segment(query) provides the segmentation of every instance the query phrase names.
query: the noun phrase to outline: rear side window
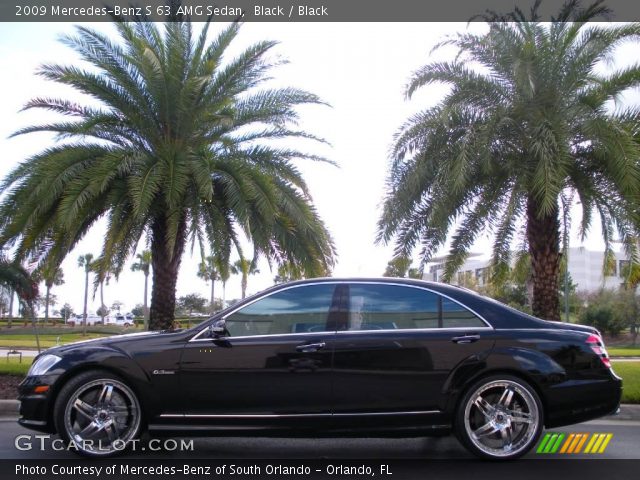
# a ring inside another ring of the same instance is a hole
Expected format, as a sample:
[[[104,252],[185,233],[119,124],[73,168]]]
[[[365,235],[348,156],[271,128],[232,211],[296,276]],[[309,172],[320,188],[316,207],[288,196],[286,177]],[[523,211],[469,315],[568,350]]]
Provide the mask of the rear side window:
[[[396,285],[374,284],[350,284],[348,298],[348,323],[337,330],[382,330],[405,329],[442,328],[476,328],[487,326],[482,320],[463,306],[436,293],[417,288]]]
[[[446,298],[442,297],[442,328],[474,328],[486,326],[482,320],[473,313],[461,305]]]
[[[349,306],[349,319],[348,330],[379,330],[429,328],[437,328],[439,315],[439,295],[419,289],[393,285],[376,284],[358,285],[360,284],[350,285]]]

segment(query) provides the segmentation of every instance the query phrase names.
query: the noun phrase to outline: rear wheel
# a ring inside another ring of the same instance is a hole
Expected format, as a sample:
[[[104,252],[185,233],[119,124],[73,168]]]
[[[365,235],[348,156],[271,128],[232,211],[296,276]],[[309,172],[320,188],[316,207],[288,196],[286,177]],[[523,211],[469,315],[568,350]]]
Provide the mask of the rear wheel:
[[[65,442],[80,454],[97,457],[108,457],[119,453],[126,449],[129,442],[139,435],[141,420],[141,409],[135,393],[118,377],[108,372],[100,371],[90,371],[81,374],[69,381],[60,391],[54,409],[54,419],[57,431]]]
[[[506,375],[485,377],[474,384],[463,397],[456,414],[455,428],[457,436],[468,450],[480,457],[498,460],[514,459],[527,453],[536,443],[543,429],[543,411],[541,402],[535,390],[525,381],[517,377]]]

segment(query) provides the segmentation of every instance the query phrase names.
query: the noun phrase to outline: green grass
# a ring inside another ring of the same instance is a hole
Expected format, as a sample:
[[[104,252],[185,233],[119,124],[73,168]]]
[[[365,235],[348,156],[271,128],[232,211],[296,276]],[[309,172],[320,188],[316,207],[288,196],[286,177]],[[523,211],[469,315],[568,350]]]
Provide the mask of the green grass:
[[[640,356],[640,347],[636,346],[625,346],[621,347],[615,347],[611,348],[607,347],[607,350],[610,356],[619,356],[623,357],[634,356]]]
[[[629,403],[640,404],[640,362],[613,362],[613,369],[617,375],[623,378],[623,388],[622,403]]]
[[[50,334],[39,335],[39,339],[41,348],[47,348],[56,346],[59,338],[59,344],[64,344],[78,341],[85,340],[113,335],[113,333],[101,333],[89,332],[84,336],[80,333]],[[36,338],[34,334],[8,334],[6,335],[0,334],[0,347],[29,348],[37,348]]]
[[[28,370],[31,365],[33,358],[29,357],[27,358],[23,357],[21,364],[17,358],[11,358],[8,363],[5,359],[0,359],[0,374],[11,375],[26,376]]]

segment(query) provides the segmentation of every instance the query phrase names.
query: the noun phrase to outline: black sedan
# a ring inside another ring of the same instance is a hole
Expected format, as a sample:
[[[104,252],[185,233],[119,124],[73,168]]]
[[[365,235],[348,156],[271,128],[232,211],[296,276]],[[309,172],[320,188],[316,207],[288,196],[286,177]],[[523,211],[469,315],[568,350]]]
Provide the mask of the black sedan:
[[[83,455],[110,456],[147,430],[151,435],[368,436],[417,436],[455,434],[468,450],[484,458],[507,459],[521,456],[535,445],[544,427],[555,427],[592,419],[617,411],[623,382],[612,370],[599,332],[590,327],[540,320],[467,290],[442,284],[400,279],[315,279],[277,286],[244,300],[191,329],[123,335],[52,348],[38,356],[20,388],[21,412],[20,425],[37,430],[56,433]]]

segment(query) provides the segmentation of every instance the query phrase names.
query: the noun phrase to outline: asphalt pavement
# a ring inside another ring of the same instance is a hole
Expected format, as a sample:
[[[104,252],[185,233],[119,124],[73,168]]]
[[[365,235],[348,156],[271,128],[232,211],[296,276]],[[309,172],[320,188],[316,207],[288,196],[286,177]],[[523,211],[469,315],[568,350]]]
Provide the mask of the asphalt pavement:
[[[140,446],[138,451],[128,453],[123,459],[259,459],[376,459],[380,458],[401,459],[474,459],[453,437],[388,439],[372,438],[322,438],[318,439],[221,437],[217,438],[194,438],[192,450],[173,450],[174,443],[163,444],[164,439],[156,441],[155,445]],[[610,433],[614,435],[603,454],[544,454],[545,459],[553,458],[558,460],[579,458],[600,459],[640,459],[640,421],[603,419],[551,430],[544,432],[579,433]],[[53,450],[50,440],[42,440],[46,448],[40,449],[41,440],[33,436],[38,434],[23,428],[17,424],[14,418],[0,419],[0,459],[78,459],[74,452]],[[533,459],[540,458],[542,454],[532,451],[524,458]],[[180,439],[171,439],[179,445]],[[16,438],[19,445],[23,450],[16,447]],[[24,449],[31,443],[32,449]],[[159,450],[151,451],[150,446]],[[19,437],[27,434],[31,437]]]

